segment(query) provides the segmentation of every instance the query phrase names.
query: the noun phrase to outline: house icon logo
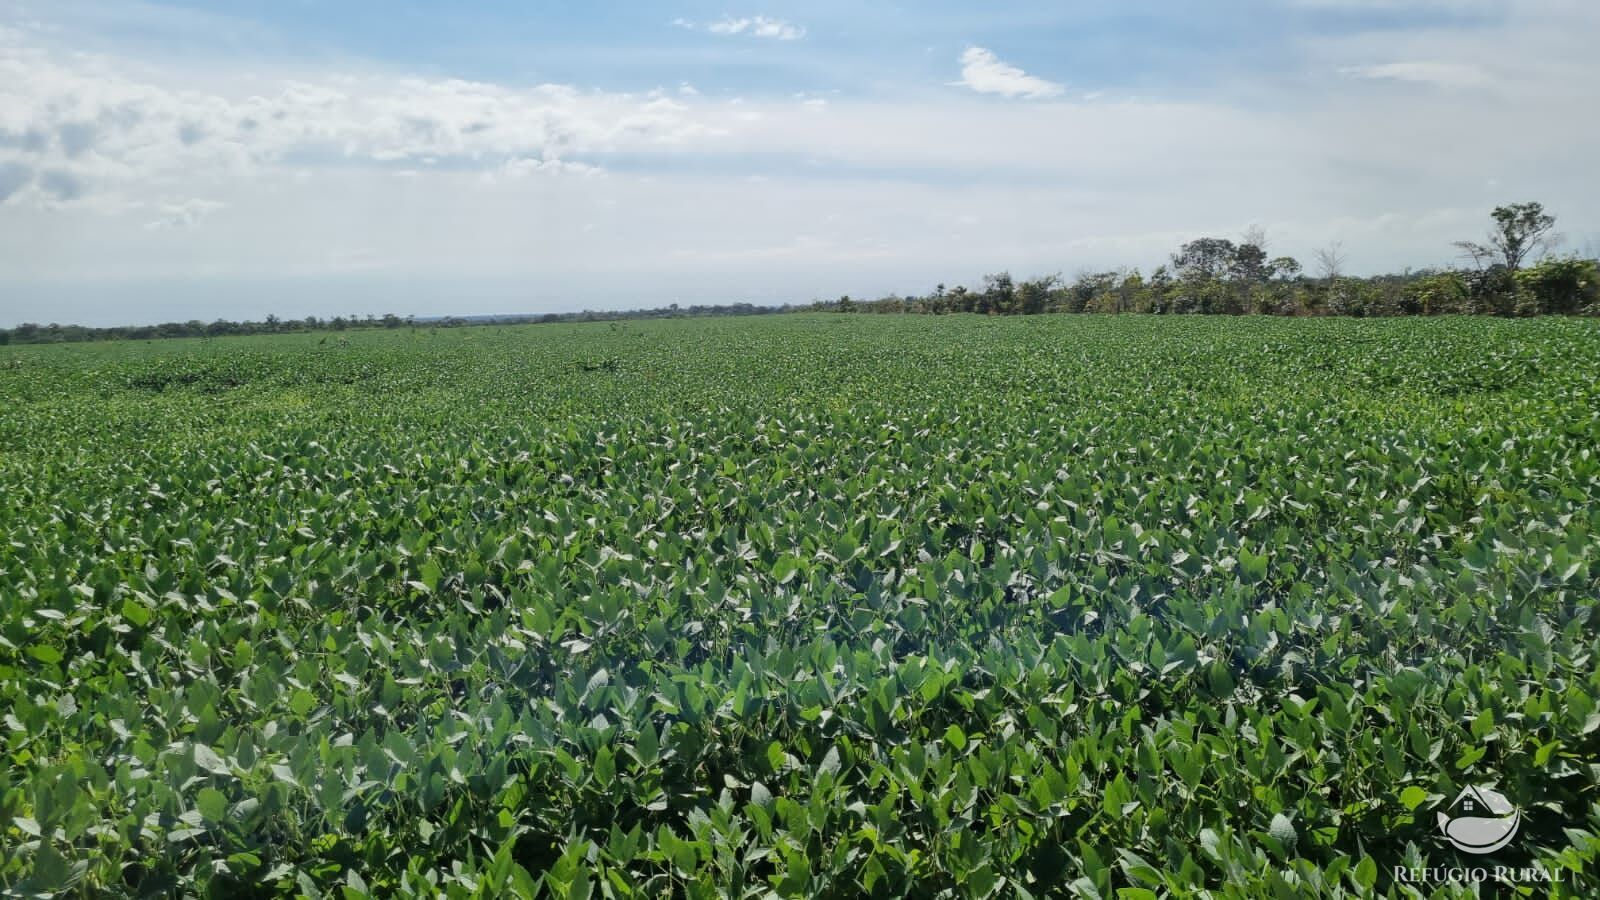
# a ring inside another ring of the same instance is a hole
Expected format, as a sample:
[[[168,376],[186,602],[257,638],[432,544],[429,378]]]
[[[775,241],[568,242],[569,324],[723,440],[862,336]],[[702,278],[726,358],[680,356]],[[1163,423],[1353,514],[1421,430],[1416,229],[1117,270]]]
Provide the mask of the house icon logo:
[[[1520,824],[1520,813],[1505,796],[1486,787],[1468,786],[1462,790],[1446,810],[1438,813],[1437,818],[1440,830],[1453,846],[1466,853],[1487,854],[1505,847],[1514,837]]]

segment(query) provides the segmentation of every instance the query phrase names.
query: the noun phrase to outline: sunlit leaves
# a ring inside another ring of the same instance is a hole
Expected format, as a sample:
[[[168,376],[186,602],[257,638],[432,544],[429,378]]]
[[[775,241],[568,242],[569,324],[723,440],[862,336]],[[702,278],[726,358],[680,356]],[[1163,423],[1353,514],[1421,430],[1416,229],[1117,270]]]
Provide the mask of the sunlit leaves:
[[[1600,595],[1600,338],[1591,322],[808,317],[358,334],[343,345],[305,337],[5,349],[0,410],[0,740],[7,752],[0,821],[9,848],[0,879],[22,892],[477,896],[854,895],[1041,896],[1329,895],[1388,891],[1393,865],[1455,860],[1431,827],[1433,811],[1467,783],[1494,782],[1527,812],[1519,852],[1587,879],[1595,869],[1596,597]]]

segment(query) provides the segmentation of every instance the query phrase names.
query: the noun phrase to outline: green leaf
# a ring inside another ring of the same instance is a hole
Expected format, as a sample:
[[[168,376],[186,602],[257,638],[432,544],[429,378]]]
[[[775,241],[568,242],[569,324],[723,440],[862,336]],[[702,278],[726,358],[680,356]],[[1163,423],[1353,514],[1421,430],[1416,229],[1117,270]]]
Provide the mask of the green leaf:
[[[121,612],[124,619],[139,627],[148,625],[152,617],[151,611],[141,603],[137,602],[133,597],[127,597],[123,602]]]
[[[1290,819],[1282,813],[1277,813],[1273,818],[1269,827],[1269,834],[1278,841],[1286,854],[1292,854],[1298,840],[1298,835]]]
[[[763,783],[759,781],[755,781],[751,785],[750,789],[751,793],[751,802],[764,808],[770,808],[773,804],[773,798],[770,792]]]
[[[442,579],[443,573],[441,568],[436,560],[429,558],[419,567],[419,579],[430,593],[436,591]]]
[[[1428,791],[1416,786],[1409,786],[1402,791],[1400,795],[1400,802],[1409,810],[1414,810],[1427,799]]]
[[[1359,886],[1370,891],[1375,887],[1378,874],[1378,865],[1371,856],[1363,856],[1354,868],[1353,877]]]
[[[968,741],[967,735],[958,725],[952,724],[946,730],[944,734],[944,741],[958,751],[962,751],[966,748]]]
[[[227,815],[228,806],[226,797],[221,791],[207,786],[198,792],[196,800],[196,807],[207,821],[215,823],[224,821]]]
[[[51,842],[42,842],[33,855],[33,881],[37,889],[44,893],[48,894],[67,889],[73,880],[72,868],[68,861],[55,848]]]
[[[796,575],[802,562],[793,556],[787,554],[779,557],[773,567],[772,576],[780,585],[789,583]]]
[[[56,664],[61,662],[63,657],[60,651],[51,645],[33,645],[28,648],[28,653],[37,660],[49,664]]]
[[[968,875],[966,883],[971,897],[982,898],[989,897],[1002,887],[1006,879],[996,874],[990,865],[983,865]]]
[[[1265,579],[1268,568],[1269,557],[1265,554],[1257,555],[1241,547],[1239,553],[1240,572],[1244,583],[1258,583]]]
[[[609,787],[615,779],[616,773],[615,759],[609,748],[602,747],[597,753],[594,762],[594,773],[597,781],[604,787]]]
[[[568,900],[589,900],[592,894],[593,884],[590,871],[587,866],[580,869],[567,894]]]
[[[195,762],[199,767],[215,774],[226,775],[232,775],[232,769],[224,758],[219,755],[210,747],[204,744],[195,744],[193,748],[193,757]]]
[[[290,709],[295,715],[304,717],[316,707],[317,703],[315,695],[304,689],[298,689],[291,694],[290,701]]]
[[[818,768],[819,773],[824,773],[836,774],[840,771],[841,765],[840,755],[837,747],[830,747],[823,759]]]
[[[1459,770],[1466,770],[1487,754],[1487,748],[1481,746],[1464,748],[1462,752],[1455,761],[1455,767]]]
[[[1495,719],[1492,710],[1484,709],[1472,720],[1470,731],[1475,739],[1481,740],[1493,732],[1495,725]]]

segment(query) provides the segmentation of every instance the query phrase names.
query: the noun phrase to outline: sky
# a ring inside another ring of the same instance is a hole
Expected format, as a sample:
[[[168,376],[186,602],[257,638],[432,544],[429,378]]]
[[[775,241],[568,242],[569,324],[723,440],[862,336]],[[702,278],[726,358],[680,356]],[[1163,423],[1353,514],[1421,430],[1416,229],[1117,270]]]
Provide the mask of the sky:
[[[1340,241],[1352,274],[1451,264],[1453,240],[1481,238],[1494,205],[1538,199],[1555,215],[1572,251],[1600,247],[1599,5],[1591,0],[1178,0],[881,3],[589,2],[362,0],[0,0],[0,328],[26,321],[100,325],[339,314],[463,315],[743,302],[767,304],[926,291],[1005,269],[1022,276],[1159,265],[1185,240],[1265,229],[1271,252],[1310,261],[1315,250]]]

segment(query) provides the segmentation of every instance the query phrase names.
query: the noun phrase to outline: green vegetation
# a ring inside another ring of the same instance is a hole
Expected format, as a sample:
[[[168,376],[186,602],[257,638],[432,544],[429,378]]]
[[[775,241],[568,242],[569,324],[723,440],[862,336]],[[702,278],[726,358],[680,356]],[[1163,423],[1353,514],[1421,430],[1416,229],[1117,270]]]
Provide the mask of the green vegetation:
[[[95,327],[76,325],[24,323],[12,329],[0,329],[0,344],[72,343],[105,340],[149,340],[174,338],[298,334],[325,331],[340,333],[353,330],[420,328],[432,330],[482,324],[502,324],[625,321],[685,316],[709,317],[764,315],[790,311],[790,307],[766,307],[745,303],[680,306],[675,303],[662,308],[520,315],[463,317],[455,316],[419,320],[390,313],[382,316],[320,318],[316,316],[286,320],[270,314],[263,322],[218,320],[208,323],[197,320],[146,325]]]
[[[1545,256],[1555,243],[1555,220],[1536,202],[1497,207],[1491,217],[1494,223],[1485,242],[1462,241],[1455,244],[1472,266],[1464,269],[1427,269],[1361,279],[1344,274],[1346,255],[1338,243],[1316,251],[1316,274],[1307,274],[1299,261],[1289,257],[1268,258],[1266,234],[1255,229],[1240,241],[1206,236],[1185,244],[1147,278],[1137,270],[1085,272],[1069,283],[1054,275],[1016,283],[1008,272],[989,276],[980,290],[938,288],[922,298],[892,296],[864,303],[847,297],[812,308],[838,312],[920,313],[974,312],[995,315],[1065,312],[1383,317],[1409,315],[1472,314],[1506,316],[1600,314],[1600,261],[1579,256]]]
[[[747,303],[622,310],[417,320],[393,315],[282,320],[272,315],[261,322],[216,320],[98,328],[75,325],[25,323],[0,332],[0,345],[300,333],[401,327],[452,328],[478,323],[557,323],[746,316],[807,311],[937,314],[1029,315],[1049,313],[1125,313],[1383,317],[1407,315],[1467,314],[1527,317],[1541,315],[1600,315],[1600,260],[1574,256],[1542,256],[1555,244],[1554,221],[1537,202],[1495,208],[1487,242],[1458,241],[1456,245],[1474,264],[1472,269],[1426,269],[1360,279],[1344,276],[1345,254],[1338,243],[1316,251],[1319,274],[1311,278],[1293,257],[1268,258],[1265,233],[1255,228],[1240,241],[1208,237],[1189,242],[1147,278],[1136,269],[1083,273],[1068,284],[1058,274],[1018,282],[1007,272],[986,276],[982,289],[936,287],[928,296],[890,296],[866,302],[847,297],[803,305],[757,306]]]
[[[1391,866],[1534,865],[1561,874],[1556,895],[1591,897],[1600,885],[1600,636],[1600,323],[1590,320],[797,316],[311,335],[0,349],[0,889],[11,895],[604,896],[1190,896],[1402,895]],[[1488,858],[1460,855],[1440,837],[1433,818],[1467,784],[1496,784],[1525,817],[1515,842]]]

